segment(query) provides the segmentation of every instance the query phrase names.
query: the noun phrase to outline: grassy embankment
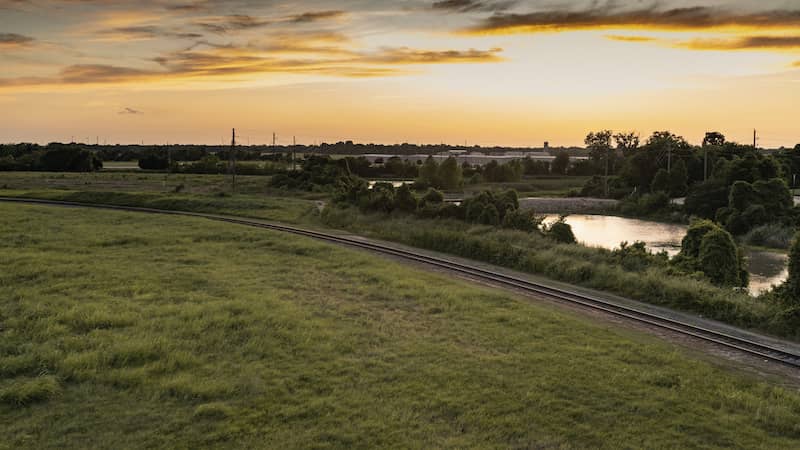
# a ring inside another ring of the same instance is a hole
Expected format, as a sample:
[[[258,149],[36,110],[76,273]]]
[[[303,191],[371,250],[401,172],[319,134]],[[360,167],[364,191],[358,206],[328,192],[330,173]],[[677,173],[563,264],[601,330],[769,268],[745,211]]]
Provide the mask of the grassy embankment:
[[[319,217],[315,202],[289,197],[292,193],[280,191],[283,197],[250,195],[229,196],[160,193],[148,183],[140,186],[156,190],[147,193],[92,191],[108,187],[103,184],[89,184],[86,190],[81,192],[54,190],[0,190],[0,196],[4,195],[159,208],[236,215],[342,229],[367,236],[487,262],[547,277],[556,280],[612,293],[650,303],[696,313],[741,327],[792,339],[800,339],[796,308],[772,302],[755,300],[747,295],[716,287],[704,281],[675,275],[666,267],[653,267],[646,269],[615,259],[608,251],[575,245],[560,245],[538,236],[452,221],[414,219],[406,216],[362,215],[350,210]],[[43,174],[28,174],[30,188],[42,187]]]
[[[398,264],[382,258],[297,237],[190,218],[20,205],[0,205],[0,260],[4,269],[0,275],[0,448],[265,447],[278,448],[429,447],[555,447],[792,448],[800,445],[800,395],[722,370],[639,333],[616,330],[503,293]]]
[[[502,190],[513,189],[517,191],[520,197],[566,197],[571,190],[580,190],[591,177],[561,176],[525,176],[521,181],[508,183],[482,183],[474,185],[465,185],[464,192],[469,194],[485,190]]]

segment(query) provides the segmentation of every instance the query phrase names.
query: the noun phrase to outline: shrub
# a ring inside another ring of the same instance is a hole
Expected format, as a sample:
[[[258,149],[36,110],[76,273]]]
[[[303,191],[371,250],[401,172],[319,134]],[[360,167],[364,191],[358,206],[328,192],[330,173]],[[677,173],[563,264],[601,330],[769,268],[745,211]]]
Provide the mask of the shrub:
[[[545,217],[537,216],[533,210],[517,210],[507,211],[503,220],[503,227],[527,232],[534,232],[538,230]]]
[[[694,258],[699,257],[702,240],[706,234],[718,228],[718,226],[709,220],[700,220],[691,224],[687,231],[687,233],[682,240],[680,254],[685,257]]]
[[[478,222],[482,224],[496,226],[500,224],[500,214],[497,208],[494,204],[490,204],[483,208],[479,218]]]
[[[559,220],[549,226],[545,234],[559,243],[570,244],[575,244],[577,241],[570,225],[565,222],[565,218],[563,215]]]
[[[425,204],[433,203],[434,204],[440,204],[444,202],[444,195],[441,191],[431,188],[426,193],[422,198],[422,203]]]
[[[731,235],[727,232],[717,227],[706,234],[701,241],[699,259],[699,263],[702,270],[712,283],[721,286],[737,286],[741,285],[741,279],[738,249]]]
[[[407,184],[403,184],[396,190],[395,197],[395,205],[398,210],[405,212],[412,212],[416,211],[418,204],[417,198],[414,195],[410,188]]]
[[[784,299],[792,303],[800,303],[800,231],[796,235],[789,254],[789,276],[783,287],[783,295]]]
[[[652,192],[662,192],[667,193],[670,189],[670,175],[667,171],[663,169],[659,169],[654,178],[652,182],[650,187]]]

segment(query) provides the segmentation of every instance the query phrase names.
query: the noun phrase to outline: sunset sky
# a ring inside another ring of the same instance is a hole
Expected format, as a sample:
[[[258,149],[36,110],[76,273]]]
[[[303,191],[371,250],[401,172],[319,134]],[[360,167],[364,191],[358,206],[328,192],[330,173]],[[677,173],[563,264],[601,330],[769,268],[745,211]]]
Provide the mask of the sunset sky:
[[[734,140],[749,142],[756,127],[764,147],[794,146],[800,139],[800,0],[678,0],[586,1],[582,0],[304,1],[207,0],[187,1],[145,0],[0,0],[0,142],[103,141],[110,143],[221,143],[236,126],[243,143],[266,144],[276,131],[279,143],[289,143],[294,134],[300,143],[347,141],[390,143],[398,142],[528,146],[581,144],[586,132],[599,129],[635,130],[644,135],[667,128],[697,143],[706,131],[719,130]]]

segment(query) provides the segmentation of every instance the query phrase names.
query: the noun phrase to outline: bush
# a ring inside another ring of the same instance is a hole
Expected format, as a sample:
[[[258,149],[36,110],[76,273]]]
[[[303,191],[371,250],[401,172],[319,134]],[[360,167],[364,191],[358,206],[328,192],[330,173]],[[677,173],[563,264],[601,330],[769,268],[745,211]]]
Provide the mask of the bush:
[[[444,202],[444,195],[441,191],[431,188],[426,193],[422,198],[421,203],[424,204],[440,204]]]
[[[717,227],[710,231],[702,238],[700,247],[699,260],[700,267],[703,272],[709,279],[713,283],[719,286],[741,286],[740,261],[738,249],[731,235],[727,232]]]
[[[668,260],[666,253],[662,253],[655,255],[646,249],[646,243],[638,241],[631,245],[626,242],[622,242],[619,248],[612,251],[612,256],[615,261],[627,271],[636,272],[642,272],[654,265],[665,265]]]
[[[414,195],[410,188],[407,184],[403,184],[396,190],[395,197],[396,208],[401,211],[411,213],[417,210],[418,204],[418,200]]]
[[[709,220],[700,220],[691,224],[687,231],[687,233],[682,240],[680,255],[689,258],[698,258],[700,254],[700,250],[703,237],[710,232],[718,228],[718,226]]]
[[[784,299],[794,304],[800,303],[800,231],[796,235],[789,254],[789,276],[783,287],[782,292]]]
[[[549,226],[545,234],[559,243],[568,244],[575,244],[577,241],[570,225],[565,222],[565,217],[561,216],[558,221]]]
[[[650,187],[652,192],[661,192],[665,193],[669,192],[670,188],[670,174],[664,169],[659,169],[654,178],[652,183]]]
[[[507,211],[503,220],[503,227],[505,228],[528,232],[534,232],[538,230],[545,217],[537,216],[533,210],[517,210]]]

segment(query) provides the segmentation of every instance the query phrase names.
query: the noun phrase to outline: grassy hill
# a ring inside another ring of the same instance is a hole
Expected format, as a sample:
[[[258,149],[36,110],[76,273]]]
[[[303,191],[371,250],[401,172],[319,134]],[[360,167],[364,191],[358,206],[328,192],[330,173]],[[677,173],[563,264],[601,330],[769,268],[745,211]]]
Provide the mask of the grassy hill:
[[[536,447],[675,448],[709,447],[790,448],[800,446],[800,395],[720,369],[643,334],[615,329],[508,294],[366,254],[302,238],[197,219],[90,210],[0,204],[0,436],[0,448],[264,447],[273,448],[433,447],[522,448]]]

